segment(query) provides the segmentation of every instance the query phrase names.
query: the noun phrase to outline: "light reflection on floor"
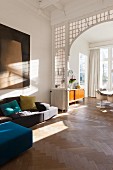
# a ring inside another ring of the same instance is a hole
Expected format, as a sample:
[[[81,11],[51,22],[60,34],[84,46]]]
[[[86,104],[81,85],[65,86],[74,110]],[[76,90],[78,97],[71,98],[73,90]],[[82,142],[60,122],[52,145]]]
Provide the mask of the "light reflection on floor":
[[[55,134],[62,131],[66,129],[68,129],[68,128],[64,123],[63,121],[58,121],[60,122],[51,123],[50,125],[46,125],[42,127],[34,129],[33,132],[33,142],[36,142],[40,140]]]
[[[79,109],[84,108],[89,106],[85,105],[75,104],[76,105],[69,106],[69,110],[67,111],[70,111]]]

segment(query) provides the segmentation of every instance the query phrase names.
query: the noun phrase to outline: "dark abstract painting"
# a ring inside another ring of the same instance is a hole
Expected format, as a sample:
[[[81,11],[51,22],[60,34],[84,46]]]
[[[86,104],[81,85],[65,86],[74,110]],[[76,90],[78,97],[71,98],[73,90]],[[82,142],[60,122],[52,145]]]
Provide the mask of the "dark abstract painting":
[[[0,24],[0,89],[9,89],[22,88],[30,85],[30,35],[26,34],[11,28],[4,25]]]

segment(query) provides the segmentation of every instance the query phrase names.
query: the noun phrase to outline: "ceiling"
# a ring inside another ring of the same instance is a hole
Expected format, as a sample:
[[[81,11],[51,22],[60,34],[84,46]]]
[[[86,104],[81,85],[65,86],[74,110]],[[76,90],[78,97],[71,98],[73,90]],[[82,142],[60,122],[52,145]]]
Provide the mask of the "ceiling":
[[[113,40],[113,21],[108,22],[102,23],[91,28],[86,31],[82,34],[81,35],[80,37],[85,39],[86,41],[90,43],[94,43],[98,42],[105,41]]]
[[[51,24],[55,24],[59,22],[60,23],[68,19],[73,19],[78,17],[82,17],[85,15],[83,14],[88,14],[92,12],[92,8],[95,12],[101,9],[110,8],[113,6],[113,0],[17,0],[20,1],[26,5],[35,12],[35,13],[37,17],[37,14],[41,15],[50,20],[51,20]]]
[[[55,7],[57,7],[57,4],[60,8],[60,6],[64,6],[68,3],[71,3],[69,2],[73,0],[35,0],[38,2],[40,1],[41,7],[42,8],[50,7],[52,5]]]
[[[60,9],[60,10],[64,8],[64,6],[74,0],[24,0],[25,3],[29,4],[34,7],[37,8],[39,8],[43,10],[44,9],[45,10],[49,10],[47,11],[51,12],[56,9]]]
[[[51,17],[51,13],[56,10],[63,11],[65,14],[66,6],[70,7],[68,6],[71,4],[72,6],[73,2],[75,6],[79,6],[80,5],[82,6],[86,4],[87,6],[86,2],[89,3],[89,1],[92,2],[101,2],[100,5],[103,5],[101,4],[109,1],[110,2],[113,0],[23,0],[18,0],[25,3],[29,5],[29,7],[31,7],[35,9],[37,13],[37,10],[39,10],[39,14],[43,14],[43,16],[48,17],[49,21]],[[85,39],[90,43],[95,42],[105,41],[109,40],[113,40],[113,22],[109,22],[107,23],[103,23],[93,27],[84,32],[81,36]],[[74,12],[76,12],[75,9]],[[80,14],[80,11],[79,12]]]
[[[74,1],[75,0],[26,0],[22,1],[24,0],[18,0],[20,1],[30,6],[30,7],[36,9],[34,10],[40,9],[43,13],[44,11],[46,15],[50,16],[53,11],[57,10],[64,11],[65,7],[65,6]]]

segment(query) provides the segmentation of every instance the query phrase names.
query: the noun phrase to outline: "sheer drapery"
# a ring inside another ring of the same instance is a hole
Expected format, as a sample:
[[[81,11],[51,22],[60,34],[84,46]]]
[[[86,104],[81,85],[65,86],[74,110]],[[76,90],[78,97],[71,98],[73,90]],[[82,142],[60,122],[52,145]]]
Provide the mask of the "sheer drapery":
[[[100,83],[100,49],[92,49],[91,51],[90,49],[89,62],[89,79],[88,88],[88,92],[90,97],[96,97],[96,89],[99,89]]]

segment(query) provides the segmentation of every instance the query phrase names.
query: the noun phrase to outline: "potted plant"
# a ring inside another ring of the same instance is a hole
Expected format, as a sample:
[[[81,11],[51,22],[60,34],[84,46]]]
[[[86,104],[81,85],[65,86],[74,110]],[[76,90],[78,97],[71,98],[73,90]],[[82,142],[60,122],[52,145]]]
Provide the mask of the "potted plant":
[[[69,88],[72,88],[73,84],[74,83],[76,79],[74,78],[70,78],[69,81]]]

